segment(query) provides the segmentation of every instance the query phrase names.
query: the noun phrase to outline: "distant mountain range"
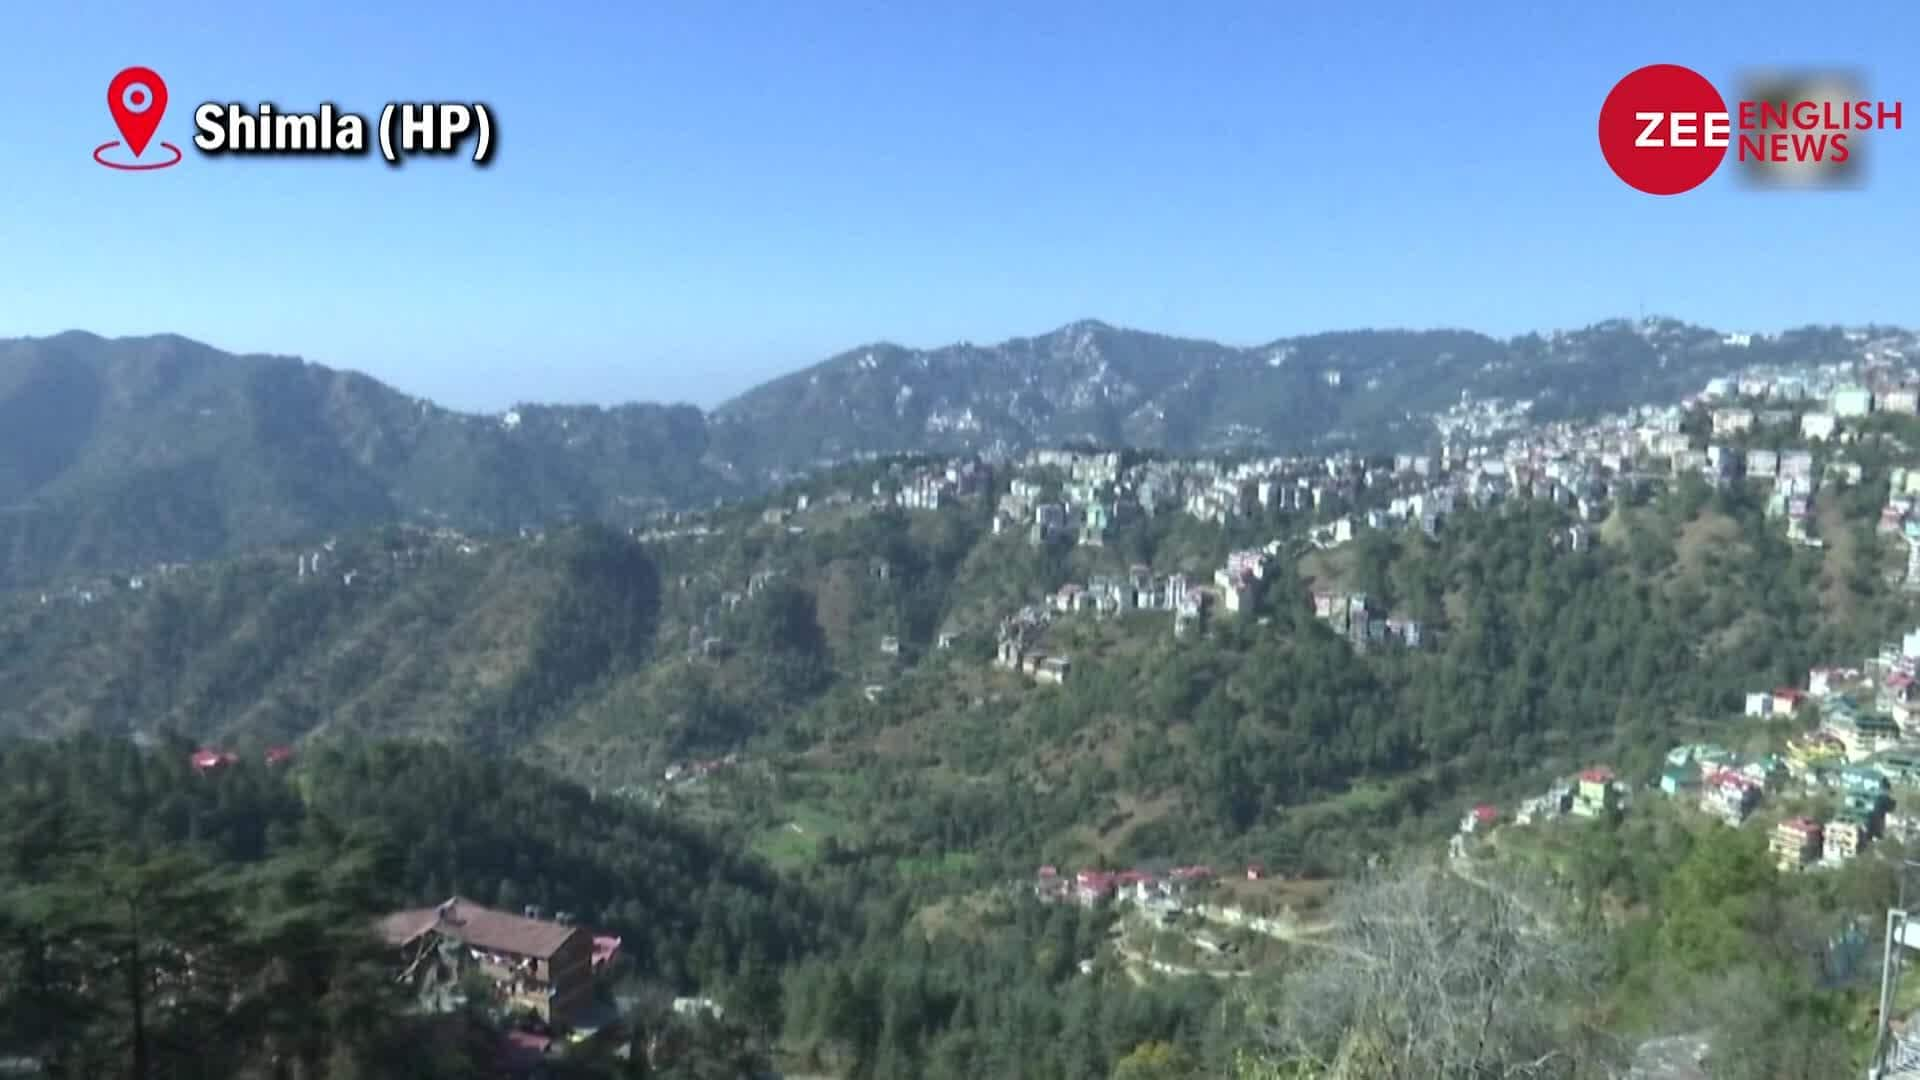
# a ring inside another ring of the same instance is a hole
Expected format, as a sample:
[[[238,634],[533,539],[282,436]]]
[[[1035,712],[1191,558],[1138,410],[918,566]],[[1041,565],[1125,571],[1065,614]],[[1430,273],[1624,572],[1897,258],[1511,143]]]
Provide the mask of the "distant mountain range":
[[[854,349],[754,389],[708,413],[689,405],[525,406],[488,416],[452,412],[366,377],[285,357],[236,356],[172,335],[108,340],[82,332],[0,342],[0,587],[16,587],[62,574],[194,559],[399,519],[493,531],[580,517],[628,523],[648,513],[761,490],[815,466],[870,454],[1008,450],[1080,440],[1192,452],[1238,449],[1297,450],[1325,444],[1387,449],[1432,440],[1431,416],[1470,394],[1533,401],[1537,417],[1566,415],[1674,396],[1739,363],[1846,359],[1858,350],[1838,329],[1808,328],[1729,350],[1718,332],[1675,322],[1608,322],[1570,333],[1502,340],[1464,331],[1353,331],[1287,339],[1248,349],[1078,322],[1035,338],[922,350],[881,343]]]

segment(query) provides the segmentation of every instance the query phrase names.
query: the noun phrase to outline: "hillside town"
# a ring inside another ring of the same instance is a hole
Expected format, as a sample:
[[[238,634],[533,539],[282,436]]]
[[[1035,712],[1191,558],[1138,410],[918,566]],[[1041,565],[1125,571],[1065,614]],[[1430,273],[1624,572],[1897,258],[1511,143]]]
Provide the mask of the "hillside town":
[[[1920,1080],[1920,331],[1910,282],[1920,150],[1901,96],[1920,84],[1920,7],[1387,3],[1360,5],[492,5],[411,19],[348,4],[207,23],[158,4],[130,15],[24,4],[11,12],[10,218],[0,304],[0,1080]]]
[[[1879,340],[1866,331],[1848,331],[1861,359],[1849,363],[1738,368],[1680,399],[1582,420],[1530,421],[1531,403],[1466,402],[1428,418],[1438,445],[1428,450],[1372,457],[1343,450],[1317,455],[1174,458],[1111,450],[1034,449],[1021,454],[981,452],[917,466],[892,465],[864,497],[847,488],[802,492],[763,512],[760,522],[800,536],[812,514],[889,508],[928,512],[988,498],[995,534],[1017,534],[1029,544],[1103,546],[1130,520],[1175,513],[1218,528],[1253,522],[1289,523],[1286,534],[1261,548],[1267,556],[1300,539],[1319,551],[1340,547],[1366,531],[1414,528],[1433,536],[1459,507],[1484,508],[1510,499],[1543,500],[1566,508],[1576,520],[1559,541],[1575,550],[1593,542],[1593,531],[1622,496],[1693,474],[1716,486],[1739,482],[1758,485],[1789,540],[1820,545],[1812,502],[1822,488],[1844,489],[1862,481],[1862,467],[1849,451],[1877,416],[1920,416],[1920,376],[1897,335]],[[1045,600],[1056,611],[1166,610],[1179,634],[1210,613],[1234,614],[1248,606],[1261,582],[1257,553],[1235,556],[1206,582],[1134,565],[1123,578],[1095,578],[1078,583],[1077,594]],[[474,554],[486,542],[445,526],[402,526],[389,549],[341,565],[334,540],[288,552],[291,576],[348,587],[449,554]],[[1906,586],[1920,589],[1920,459],[1894,472],[1878,528],[1909,544]],[[38,593],[40,604],[88,604],[180,573],[190,565],[173,561],[134,574],[77,579]],[[715,537],[712,511],[667,511],[629,533],[647,544]],[[1420,634],[1387,625],[1375,611],[1356,621],[1355,597],[1309,597],[1320,617],[1362,626],[1355,640],[1397,639],[1417,648]],[[1722,345],[1730,358],[1754,342],[1754,335],[1729,333]],[[716,602],[731,605],[758,589],[751,579]],[[537,543],[541,530],[522,528],[518,539]],[[702,640],[694,650],[725,648]]]
[[[1920,690],[1916,690],[1916,671],[1920,669],[1920,628],[1850,666],[1822,666],[1808,672],[1806,686],[1757,690],[1746,695],[1743,719],[1775,731],[1781,724],[1793,729],[1775,749],[1740,753],[1714,743],[1684,743],[1669,750],[1660,774],[1636,786],[1603,764],[1554,782],[1545,793],[1519,801],[1506,821],[1499,807],[1482,802],[1465,812],[1449,850],[1458,858],[1501,825],[1525,827],[1565,818],[1609,818],[1623,812],[1638,790],[1670,799],[1732,828],[1757,826],[1769,830],[1770,847],[1782,871],[1835,867],[1857,857],[1886,835],[1904,843],[1920,837],[1920,814],[1901,803],[1920,792]]]

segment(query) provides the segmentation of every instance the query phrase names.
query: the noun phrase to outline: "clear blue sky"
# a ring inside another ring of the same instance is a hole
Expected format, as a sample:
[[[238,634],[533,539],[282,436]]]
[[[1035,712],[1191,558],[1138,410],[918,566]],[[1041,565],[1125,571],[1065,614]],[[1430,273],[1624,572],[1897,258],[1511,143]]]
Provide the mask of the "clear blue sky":
[[[469,409],[521,400],[720,399],[766,377],[871,339],[926,345],[1042,332],[1079,316],[1244,344],[1302,331],[1372,325],[1468,327],[1503,334],[1652,310],[1728,327],[1767,329],[1813,321],[1920,323],[1920,6],[1747,3],[1713,14],[1693,4],[1168,3],[875,4],[690,2],[632,4],[152,5],[136,12],[66,4],[14,6],[0,37],[0,337],[82,328],[113,335],[174,330],[232,350],[297,353]],[[1729,90],[1744,65],[1833,62],[1867,68],[1880,95],[1908,100],[1907,131],[1881,138],[1874,188],[1857,193],[1752,194],[1723,174],[1699,191],[1665,201],[1633,193],[1606,170],[1595,141],[1597,109],[1611,84],[1634,66],[1685,62]],[[389,99],[483,99],[495,109],[501,139],[495,164],[202,158],[190,146],[193,106],[210,98],[309,110],[324,99],[371,116]],[[91,147],[113,136],[104,87],[127,64],[151,66],[169,81],[171,104],[158,136],[187,148],[185,163],[167,172],[121,175],[91,163]]]

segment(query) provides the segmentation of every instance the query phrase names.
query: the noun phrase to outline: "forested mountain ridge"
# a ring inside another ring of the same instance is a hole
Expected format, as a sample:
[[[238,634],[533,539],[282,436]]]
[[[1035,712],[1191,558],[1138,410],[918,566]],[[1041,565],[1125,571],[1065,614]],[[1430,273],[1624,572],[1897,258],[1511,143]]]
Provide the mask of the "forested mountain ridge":
[[[0,341],[0,589],[75,571],[131,570],[157,562],[194,560],[398,520],[492,532],[585,517],[632,525],[651,511],[755,492],[813,467],[866,455],[1027,448],[1077,440],[1171,450],[1295,449],[1336,443],[1371,448],[1421,445],[1432,439],[1432,415],[1473,397],[1528,402],[1545,418],[1672,398],[1736,364],[1857,358],[1861,346],[1835,328],[1807,328],[1728,349],[1716,331],[1656,319],[1504,341],[1464,331],[1358,331],[1312,335],[1245,348],[1162,336],[1086,321],[992,346],[860,347],[752,390],[708,413],[689,405],[523,406],[490,416],[455,413],[360,375],[286,357],[234,356],[173,335],[108,340],[85,333]]]
[[[1050,690],[990,662],[1000,618],[1066,584],[1143,565],[1203,578],[1233,549],[1297,526],[1251,520],[1226,530],[1172,514],[1127,525],[1102,547],[1044,548],[991,530],[984,502],[932,511],[827,506],[790,528],[746,505],[711,516],[704,527],[642,541],[593,525],[491,540],[397,528],[189,568],[96,597],[16,595],[0,606],[0,733],[168,732],[235,747],[415,736],[534,760],[603,791],[677,799],[663,770],[738,754],[754,764],[702,786],[701,814],[782,857],[815,858],[830,837],[843,852],[957,851],[1008,868],[1035,858],[1158,858],[1193,849],[1333,871],[1342,863],[1309,839],[1324,828],[1382,837],[1427,829],[1452,800],[1599,757],[1645,765],[1683,732],[1733,716],[1746,688],[1792,683],[1813,663],[1872,650],[1910,614],[1902,597],[1876,588],[1889,548],[1873,536],[1871,486],[1819,496],[1837,543],[1823,552],[1789,544],[1753,494],[1685,480],[1673,492],[1619,507],[1591,550],[1567,551],[1568,510],[1527,502],[1457,513],[1438,536],[1374,531],[1332,552],[1283,546],[1251,617],[1216,615],[1198,638],[1176,639],[1165,614],[1063,618],[1046,647],[1073,659],[1071,683]],[[1360,655],[1312,615],[1312,589],[1355,591],[1431,629],[1426,647]]]
[[[582,526],[527,540],[467,541],[397,527],[295,550],[279,550],[122,582],[109,598],[88,592],[16,595],[0,625],[8,672],[0,677],[9,731],[39,736],[88,731],[124,733],[184,730],[206,741],[243,737],[256,744],[287,742],[324,730],[343,738],[401,734],[512,750],[597,681],[643,664],[652,655],[660,595],[657,569],[637,543],[601,527]]]
[[[1427,417],[1460,402],[1463,391],[1479,398],[1533,401],[1541,417],[1604,411],[1639,402],[1674,398],[1734,364],[1848,355],[1849,345],[1838,331],[1805,330],[1730,350],[1715,331],[1663,320],[1638,325],[1619,320],[1549,337],[1530,335],[1505,341],[1462,330],[1364,330],[1315,334],[1245,347],[1155,335],[1083,320],[1044,335],[985,346],[963,343],[928,350],[881,343],[855,349],[745,393],[714,411],[715,426],[729,446],[751,438],[754,458],[792,462],[843,459],[856,453],[1027,447],[1080,441],[1186,452],[1235,448],[1291,451],[1331,442],[1373,449],[1421,444],[1433,434]]]
[[[661,505],[711,501],[739,490],[730,468],[709,459],[706,418],[692,406],[524,407],[507,418],[460,414],[403,394],[373,379],[285,357],[235,356],[174,336],[108,340],[70,332],[53,338],[0,341],[0,588],[80,570],[133,570],[156,562],[198,559],[388,522],[410,521],[499,530],[579,518],[629,517]]]

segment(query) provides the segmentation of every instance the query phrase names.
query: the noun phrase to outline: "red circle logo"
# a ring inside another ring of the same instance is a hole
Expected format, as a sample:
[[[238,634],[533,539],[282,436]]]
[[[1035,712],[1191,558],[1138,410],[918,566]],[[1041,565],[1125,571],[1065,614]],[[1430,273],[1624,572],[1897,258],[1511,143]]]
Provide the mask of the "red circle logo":
[[[1712,175],[1724,158],[1730,137],[1730,118],[1724,100],[1713,84],[1693,70],[1680,65],[1655,64],[1631,72],[1616,84],[1601,107],[1598,129],[1600,145],[1607,162],[1620,179],[1640,191],[1656,195],[1673,195],[1693,189]]]

